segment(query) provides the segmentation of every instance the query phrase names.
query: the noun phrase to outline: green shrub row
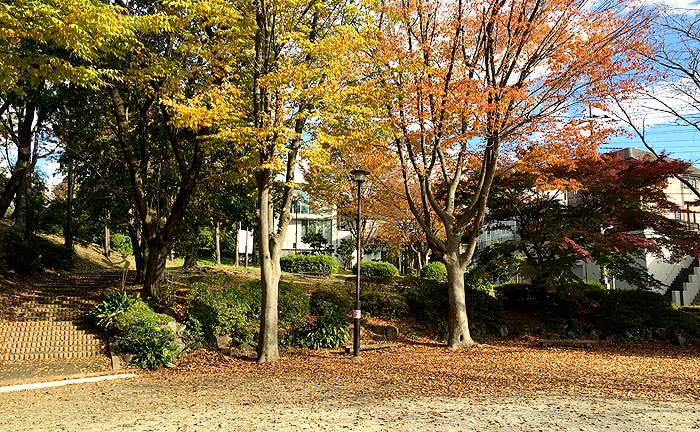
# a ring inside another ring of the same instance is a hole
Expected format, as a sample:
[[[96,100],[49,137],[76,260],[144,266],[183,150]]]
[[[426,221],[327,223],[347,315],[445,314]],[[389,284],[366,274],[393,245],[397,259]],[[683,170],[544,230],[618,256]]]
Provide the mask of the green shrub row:
[[[188,294],[189,306],[188,313],[190,317],[200,323],[205,334],[230,334],[237,343],[252,342],[258,330],[261,305],[261,288],[260,281],[254,281],[241,285],[229,285],[217,290],[202,282],[194,283],[190,288]],[[279,326],[288,327],[302,322],[309,313],[309,298],[300,287],[290,283],[279,282]]]
[[[395,277],[399,275],[398,269],[392,264],[388,262],[382,261],[362,261],[360,267],[361,272],[361,276],[378,277]],[[357,270],[357,265],[355,265],[352,270],[353,274],[356,274]]]
[[[343,291],[337,291],[320,289],[312,292],[310,299],[310,313],[316,316],[320,316],[335,312],[336,312],[342,315],[350,313],[353,308],[354,302],[350,295],[349,295]]]
[[[350,336],[348,325],[347,318],[335,310],[331,311],[317,317],[314,321],[293,329],[288,332],[284,344],[296,347],[311,349],[335,348],[339,347],[347,342]]]
[[[333,257],[324,255],[297,254],[283,257],[280,260],[281,269],[286,272],[295,273],[305,273],[326,275],[330,275],[338,272],[339,268],[339,264]]]
[[[446,323],[448,318],[449,308],[448,288],[447,284],[433,281],[429,281],[422,284],[409,287],[406,293],[406,302],[412,315],[420,322],[431,324]],[[483,290],[465,289],[467,312],[470,323],[478,324],[488,327],[491,331],[494,327],[506,324],[504,312],[500,301]]]

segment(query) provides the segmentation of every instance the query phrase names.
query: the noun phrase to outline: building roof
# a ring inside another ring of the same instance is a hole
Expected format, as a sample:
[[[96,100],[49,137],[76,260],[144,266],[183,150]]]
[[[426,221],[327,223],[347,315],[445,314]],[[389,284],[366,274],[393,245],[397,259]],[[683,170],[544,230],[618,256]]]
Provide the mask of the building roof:
[[[642,150],[635,148],[626,148],[624,149],[608,153],[625,159],[633,159],[638,160],[653,159],[657,157],[650,152]],[[691,165],[688,169],[688,174],[695,176],[700,176],[700,169],[697,168]],[[666,157],[667,160],[673,161],[686,162],[676,159]]]

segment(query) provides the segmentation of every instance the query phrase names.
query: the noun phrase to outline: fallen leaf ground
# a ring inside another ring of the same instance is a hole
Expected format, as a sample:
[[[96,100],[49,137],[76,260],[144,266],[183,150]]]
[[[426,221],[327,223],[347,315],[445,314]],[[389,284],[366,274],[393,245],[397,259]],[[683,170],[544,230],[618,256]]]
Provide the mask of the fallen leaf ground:
[[[500,340],[468,350],[452,351],[432,340],[403,342],[395,349],[363,352],[361,361],[353,361],[342,350],[326,350],[316,351],[300,350],[282,351],[280,362],[258,366],[253,359],[230,358],[211,351],[199,350],[180,360],[175,368],[148,373],[149,379],[161,379],[183,374],[237,375],[276,379],[294,377],[302,381],[320,383],[351,389],[384,389],[395,394],[434,396],[465,396],[483,394],[500,395],[542,393],[595,395],[619,398],[637,398],[662,401],[700,401],[700,347],[680,347],[652,342],[636,344],[598,343],[594,349],[562,348],[540,348],[534,341]]]

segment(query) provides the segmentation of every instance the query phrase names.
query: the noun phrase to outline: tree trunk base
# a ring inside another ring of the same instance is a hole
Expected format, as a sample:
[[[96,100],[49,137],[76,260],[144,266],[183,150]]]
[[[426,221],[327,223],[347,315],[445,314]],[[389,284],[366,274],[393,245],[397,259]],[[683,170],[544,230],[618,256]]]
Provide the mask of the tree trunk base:
[[[458,340],[453,342],[453,341],[448,342],[447,348],[453,350],[465,349],[472,348],[476,346],[476,342],[470,337],[466,337],[461,341]]]
[[[275,352],[260,352],[257,361],[258,364],[262,364],[271,362],[275,362],[279,360],[279,351],[278,350],[274,350]]]

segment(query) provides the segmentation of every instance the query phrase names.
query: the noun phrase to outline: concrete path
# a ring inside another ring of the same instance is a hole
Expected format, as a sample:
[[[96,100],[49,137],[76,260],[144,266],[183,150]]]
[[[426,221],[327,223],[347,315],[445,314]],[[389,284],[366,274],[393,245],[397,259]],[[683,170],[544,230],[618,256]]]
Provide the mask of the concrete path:
[[[691,431],[700,428],[700,407],[696,403],[619,399],[591,396],[556,394],[462,397],[458,398],[396,395],[391,389],[342,388],[290,378],[276,379],[234,376],[215,376],[202,375],[162,378],[147,375],[130,379],[0,394],[0,431],[200,431],[333,431],[346,430],[369,431],[600,431]]]

